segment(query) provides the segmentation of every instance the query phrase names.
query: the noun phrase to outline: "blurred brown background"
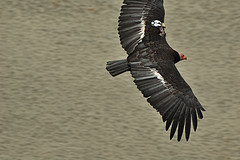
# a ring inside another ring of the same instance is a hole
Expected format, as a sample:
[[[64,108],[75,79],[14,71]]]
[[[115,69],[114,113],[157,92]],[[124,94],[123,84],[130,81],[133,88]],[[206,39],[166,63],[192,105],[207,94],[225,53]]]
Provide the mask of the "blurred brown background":
[[[208,110],[204,114],[204,119],[199,121],[198,131],[191,133],[190,141],[177,142],[176,137],[170,142],[169,133],[164,130],[165,125],[162,121],[160,116],[145,100],[135,86],[129,72],[113,79],[105,69],[105,61],[121,59],[126,57],[125,51],[120,46],[117,31],[117,23],[122,0],[80,0],[76,1],[68,0],[0,0],[0,160],[115,160],[124,159],[128,160],[193,159],[234,160],[240,159],[240,96],[240,5],[239,0],[203,0],[199,1],[193,0],[165,0],[167,40],[172,47],[187,56],[188,60],[177,64],[182,75],[189,84],[202,104]]]

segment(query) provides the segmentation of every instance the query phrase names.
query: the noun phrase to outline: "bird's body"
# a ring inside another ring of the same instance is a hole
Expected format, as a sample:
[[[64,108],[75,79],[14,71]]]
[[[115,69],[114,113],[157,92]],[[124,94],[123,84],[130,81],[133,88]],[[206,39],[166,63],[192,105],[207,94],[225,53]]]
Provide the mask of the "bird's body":
[[[118,28],[120,39],[122,46],[126,51],[128,55],[127,59],[123,60],[111,61],[107,63],[107,69],[113,77],[129,70],[137,87],[147,99],[147,100],[162,116],[164,123],[166,120],[166,131],[171,126],[170,138],[172,138],[178,126],[178,142],[181,139],[184,127],[185,125],[185,134],[187,141],[189,138],[192,121],[195,132],[197,128],[197,114],[200,119],[203,118],[202,113],[204,109],[194,95],[191,89],[182,77],[174,64],[186,58],[184,55],[172,49],[166,41],[166,37],[164,19],[165,12],[163,6],[163,0],[125,0],[121,10],[121,13],[119,19],[119,28]]]

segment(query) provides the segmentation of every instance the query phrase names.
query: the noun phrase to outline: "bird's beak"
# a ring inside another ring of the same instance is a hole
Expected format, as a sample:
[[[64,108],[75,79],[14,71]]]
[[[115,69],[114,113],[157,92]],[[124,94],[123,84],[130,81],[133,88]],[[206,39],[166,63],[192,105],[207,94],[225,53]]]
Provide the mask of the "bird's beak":
[[[187,60],[187,57],[185,56],[183,56],[182,60]]]

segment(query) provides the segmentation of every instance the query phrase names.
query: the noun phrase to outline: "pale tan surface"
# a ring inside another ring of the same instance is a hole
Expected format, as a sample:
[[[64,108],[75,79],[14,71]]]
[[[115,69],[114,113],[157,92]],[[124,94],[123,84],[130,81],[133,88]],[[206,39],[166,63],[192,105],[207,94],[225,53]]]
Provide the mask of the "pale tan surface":
[[[64,0],[55,1],[51,0],[0,0],[0,160],[117,160],[122,159],[127,160],[192,159],[235,160],[240,159],[240,108],[239,104],[240,82],[240,5],[239,0],[203,0],[199,1],[193,0],[165,0],[167,34],[167,38],[172,47],[188,56],[188,61],[181,62],[177,65],[183,76],[190,85],[206,110],[204,119],[200,121],[198,131],[191,134],[190,142],[169,140],[169,132],[164,131],[164,124],[159,115],[145,100],[135,86],[128,72],[113,79],[105,69],[105,61],[125,58],[126,54],[120,46],[117,31],[117,19],[122,0],[80,0],[76,1]]]

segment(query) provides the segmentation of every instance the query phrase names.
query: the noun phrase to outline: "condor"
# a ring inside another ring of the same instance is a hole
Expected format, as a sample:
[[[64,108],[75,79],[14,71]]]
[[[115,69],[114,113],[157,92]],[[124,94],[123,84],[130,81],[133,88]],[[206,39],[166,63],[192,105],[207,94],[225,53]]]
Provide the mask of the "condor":
[[[187,142],[190,138],[191,122],[195,132],[197,128],[198,118],[202,120],[203,116],[202,111],[206,111],[205,110],[196,98],[189,85],[187,84],[178,71],[175,65],[179,61],[188,59],[184,55],[176,51],[170,47],[166,40],[164,17],[165,13],[163,5],[163,0],[124,0],[119,18],[118,30],[121,44],[127,53],[128,55],[127,59],[107,62],[107,66],[106,68],[113,77],[129,70],[137,87],[147,99],[147,100],[162,116],[163,121],[166,122],[166,132],[171,126],[170,139],[172,139],[176,131],[178,131],[177,140],[180,141],[185,127],[185,135]]]

